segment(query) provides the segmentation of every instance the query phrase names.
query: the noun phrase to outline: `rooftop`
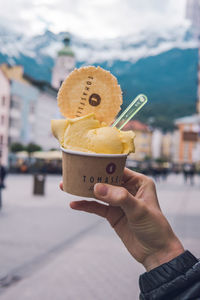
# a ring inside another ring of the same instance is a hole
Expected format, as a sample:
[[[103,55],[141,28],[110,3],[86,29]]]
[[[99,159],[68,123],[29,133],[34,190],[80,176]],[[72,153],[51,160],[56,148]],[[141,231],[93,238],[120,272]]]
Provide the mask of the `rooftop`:
[[[126,130],[141,131],[147,131],[145,132],[149,131],[148,132],[150,131],[149,127],[145,124],[137,120],[132,120],[134,121],[129,121],[123,128],[123,130],[128,131]]]
[[[181,124],[193,124],[200,123],[200,114],[193,114],[195,115],[187,116],[180,118],[176,119],[175,122],[176,125]]]
[[[59,51],[58,52],[58,56],[70,56],[74,57],[75,55],[71,48],[68,46],[64,46],[64,48]]]
[[[70,46],[70,39],[69,35],[65,35],[67,36],[63,39],[64,47],[59,51],[58,52],[58,56],[70,56],[74,57],[75,55],[73,51]]]

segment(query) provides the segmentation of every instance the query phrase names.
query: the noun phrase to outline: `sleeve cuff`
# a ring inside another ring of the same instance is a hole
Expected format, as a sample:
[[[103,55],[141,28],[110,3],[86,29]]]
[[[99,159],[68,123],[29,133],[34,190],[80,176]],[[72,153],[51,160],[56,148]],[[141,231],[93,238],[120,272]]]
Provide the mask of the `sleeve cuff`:
[[[174,279],[180,275],[183,274],[194,265],[198,262],[198,259],[194,256],[193,256],[188,250],[183,253],[172,260],[166,263],[155,268],[148,272],[146,272],[140,276],[139,281],[140,289],[143,294],[147,293]]]

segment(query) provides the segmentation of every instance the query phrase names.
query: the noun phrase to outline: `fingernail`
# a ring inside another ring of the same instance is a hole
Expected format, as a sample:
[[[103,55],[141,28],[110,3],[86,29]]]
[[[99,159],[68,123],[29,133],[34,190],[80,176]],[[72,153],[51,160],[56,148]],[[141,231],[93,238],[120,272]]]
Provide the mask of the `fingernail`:
[[[101,196],[106,196],[108,189],[108,187],[107,186],[103,184],[97,183],[96,185],[95,183],[94,190],[94,191],[100,195]]]

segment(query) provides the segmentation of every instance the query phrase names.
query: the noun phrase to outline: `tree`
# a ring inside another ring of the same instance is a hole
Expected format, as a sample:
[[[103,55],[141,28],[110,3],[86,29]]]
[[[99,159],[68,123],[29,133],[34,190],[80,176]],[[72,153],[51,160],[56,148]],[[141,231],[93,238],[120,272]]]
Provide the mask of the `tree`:
[[[29,143],[25,148],[28,153],[31,154],[33,152],[37,151],[41,151],[42,150],[41,146],[38,145],[34,143]]]
[[[26,150],[25,148],[26,148],[23,144],[16,142],[17,143],[12,143],[10,146],[11,153],[12,152],[14,153]]]
[[[169,161],[169,159],[168,158],[163,156],[164,157],[160,157],[154,160],[158,163],[161,164]]]

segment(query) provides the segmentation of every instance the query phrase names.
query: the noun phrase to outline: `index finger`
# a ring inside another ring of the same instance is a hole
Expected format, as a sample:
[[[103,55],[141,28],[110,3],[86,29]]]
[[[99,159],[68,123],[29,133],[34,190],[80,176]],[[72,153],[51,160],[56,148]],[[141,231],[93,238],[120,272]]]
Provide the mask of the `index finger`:
[[[59,185],[60,188],[63,192],[63,182],[61,181]]]
[[[140,181],[145,178],[142,177],[146,177],[143,174],[133,171],[125,167],[124,170],[123,176],[122,179],[124,183],[127,183],[129,180]]]

